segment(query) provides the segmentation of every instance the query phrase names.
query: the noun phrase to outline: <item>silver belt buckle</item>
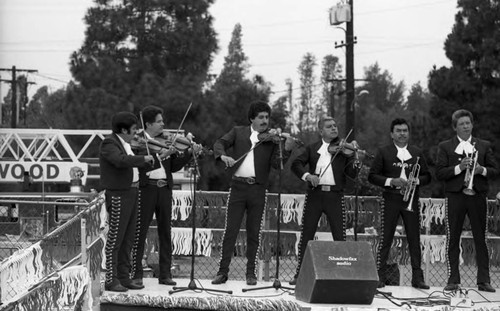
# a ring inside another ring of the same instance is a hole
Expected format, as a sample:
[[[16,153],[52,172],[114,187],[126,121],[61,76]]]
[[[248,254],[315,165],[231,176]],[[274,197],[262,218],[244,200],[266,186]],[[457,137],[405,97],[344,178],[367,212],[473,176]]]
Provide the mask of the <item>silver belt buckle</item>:
[[[321,185],[321,191],[331,191],[331,186],[329,185]]]
[[[157,187],[161,188],[167,186],[168,184],[168,182],[164,180],[158,180],[157,183]]]
[[[255,184],[256,180],[255,182],[255,178],[251,177],[247,177],[249,178],[246,178],[246,182],[251,185],[254,184]]]

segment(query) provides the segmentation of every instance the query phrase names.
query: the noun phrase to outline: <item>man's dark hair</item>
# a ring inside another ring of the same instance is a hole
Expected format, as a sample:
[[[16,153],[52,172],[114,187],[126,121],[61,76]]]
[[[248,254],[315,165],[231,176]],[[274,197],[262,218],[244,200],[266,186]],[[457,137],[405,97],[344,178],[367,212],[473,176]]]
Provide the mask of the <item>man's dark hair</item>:
[[[463,109],[459,109],[452,114],[452,124],[453,128],[457,128],[456,127],[458,120],[459,119],[463,117],[469,117],[472,124],[474,123],[473,116],[471,112],[467,110]]]
[[[390,131],[393,132],[395,126],[399,125],[406,124],[408,128],[408,130],[410,130],[410,126],[406,119],[402,118],[395,118],[391,123],[390,127]]]
[[[119,112],[115,114],[112,118],[112,132],[115,133],[120,134],[122,131],[122,129],[126,129],[128,132],[132,126],[138,123],[138,119],[137,118],[133,113],[124,111],[123,112]]]
[[[152,105],[148,105],[150,106],[146,106],[142,111],[142,114],[144,123],[154,123],[156,120],[156,116],[159,114],[163,114],[163,109],[162,109],[159,107]]]
[[[256,102],[251,104],[248,111],[248,119],[251,123],[251,120],[256,118],[259,113],[263,112],[267,112],[269,115],[270,117],[271,113],[271,109],[269,105],[265,102],[261,102]]]

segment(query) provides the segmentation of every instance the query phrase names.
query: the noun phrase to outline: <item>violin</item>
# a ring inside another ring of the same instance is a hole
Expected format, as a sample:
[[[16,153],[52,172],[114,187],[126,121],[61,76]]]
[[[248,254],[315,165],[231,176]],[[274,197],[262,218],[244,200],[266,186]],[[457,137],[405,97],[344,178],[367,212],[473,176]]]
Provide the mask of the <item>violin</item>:
[[[292,136],[288,133],[283,133],[275,129],[271,129],[267,131],[259,133],[258,136],[259,141],[265,142],[267,141],[271,141],[277,144],[281,142],[281,141],[289,138],[293,139],[295,143],[299,146],[301,146],[305,144],[299,139]]]
[[[132,149],[141,150],[146,150],[148,147],[150,151],[154,153],[158,153],[163,149],[169,149],[169,146],[161,142],[154,139],[148,139],[140,136],[136,134],[132,139],[130,142]]]
[[[328,151],[329,153],[334,155],[340,153],[347,157],[351,157],[360,154],[366,157],[373,158],[373,155],[364,150],[360,149],[358,145],[357,144],[349,143],[345,142],[345,140],[340,140],[339,142],[331,144],[328,147]]]

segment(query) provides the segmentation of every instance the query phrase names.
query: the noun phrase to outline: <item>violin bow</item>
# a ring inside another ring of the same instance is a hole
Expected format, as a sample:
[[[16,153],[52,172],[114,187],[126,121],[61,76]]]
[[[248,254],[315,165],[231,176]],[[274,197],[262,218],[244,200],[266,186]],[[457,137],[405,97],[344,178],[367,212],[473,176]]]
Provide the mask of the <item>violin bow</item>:
[[[146,132],[145,125],[143,119],[143,115],[141,110],[139,114],[141,123],[144,133],[145,134],[143,134],[146,141],[146,148],[148,156],[150,155],[150,152],[148,143],[147,139],[145,135],[146,135],[145,130]]]
[[[328,165],[327,166],[320,175],[319,178],[321,178],[329,167],[331,166],[334,160],[339,153],[340,152],[340,148],[339,148],[332,157]],[[352,133],[353,129],[351,128],[347,135],[344,139],[344,141],[347,141],[347,139],[350,135]]]
[[[185,120],[192,105],[192,102],[191,102],[187,109],[181,122],[177,130],[174,135],[174,138],[172,140],[172,144],[174,144],[180,131]]]

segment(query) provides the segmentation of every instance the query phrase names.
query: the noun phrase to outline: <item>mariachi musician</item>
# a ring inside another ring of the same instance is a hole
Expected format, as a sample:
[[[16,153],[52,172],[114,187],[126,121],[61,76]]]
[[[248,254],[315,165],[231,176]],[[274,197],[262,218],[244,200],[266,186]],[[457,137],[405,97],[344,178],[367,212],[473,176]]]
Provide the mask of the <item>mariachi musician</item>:
[[[431,175],[421,149],[408,144],[410,133],[409,123],[404,119],[398,118],[391,122],[390,132],[392,143],[379,149],[371,166],[368,179],[372,184],[383,187],[384,204],[381,213],[381,229],[377,260],[379,279],[379,287],[384,287],[386,281],[389,277],[387,273],[387,259],[392,245],[396,227],[400,216],[403,220],[410,252],[412,271],[412,286],[421,289],[430,289],[424,281],[424,276],[421,267],[420,226],[419,197],[418,186],[430,183]]]
[[[478,269],[477,276],[477,283],[479,291],[496,292],[490,283],[489,266],[489,257],[486,242],[486,226],[487,204],[488,180],[499,174],[499,169],[492,150],[490,142],[471,136],[473,127],[473,114],[466,110],[461,109],[454,112],[452,116],[452,126],[457,136],[439,143],[436,167],[436,178],[444,182],[447,201],[446,225],[448,261],[448,281],[444,290],[455,290],[459,289],[460,280],[459,265],[460,243],[465,215],[469,217],[473,235]]]
[[[298,264],[294,278],[290,282],[291,286],[296,284],[307,243],[314,238],[321,215],[325,214],[329,223],[334,241],[346,241],[346,215],[343,194],[346,183],[346,176],[354,178],[357,172],[354,164],[356,159],[354,152],[346,152],[345,146],[358,147],[355,141],[348,145],[341,140],[338,135],[338,130],[335,120],[331,117],[322,117],[317,124],[322,139],[307,146],[304,151],[292,162],[291,169],[296,176],[308,184],[308,188],[302,218],[301,234],[299,245]]]
[[[130,281],[130,254],[134,237],[137,214],[137,202],[139,178],[138,166],[151,169],[153,160],[152,155],[134,155],[130,143],[136,132],[138,120],[136,116],[129,112],[118,112],[112,118],[112,134],[106,137],[102,142],[99,150],[100,172],[100,183],[105,190],[106,208],[109,215],[109,230],[107,236],[105,251],[106,255],[106,266],[105,289],[111,291],[124,292],[133,287]]]
[[[147,149],[152,148],[159,149],[156,153],[156,169],[150,171],[140,170],[139,205],[139,212],[137,224],[138,232],[134,245],[132,267],[132,282],[139,288],[143,288],[143,268],[141,263],[144,252],[145,242],[153,214],[156,216],[159,242],[159,284],[170,285],[177,285],[172,278],[171,271],[172,253],[171,230],[172,198],[173,181],[172,173],[178,171],[189,162],[192,151],[190,148],[181,153],[173,144],[167,146],[165,141],[160,142],[164,126],[163,109],[152,105],[144,108],[141,113],[145,137]],[[197,144],[192,145],[195,152],[200,148]]]
[[[232,177],[227,209],[221,256],[218,272],[211,284],[222,284],[228,280],[229,267],[243,216],[246,212],[247,253],[246,280],[247,285],[257,285],[256,268],[256,263],[260,240],[264,210],[266,202],[266,189],[268,185],[268,178],[271,167],[279,169],[281,163],[287,160],[295,143],[292,137],[287,137],[283,146],[281,137],[270,135],[269,125],[271,110],[270,106],[264,102],[251,103],[248,112],[248,119],[251,124],[246,126],[236,126],[216,141],[214,145],[214,155],[217,161],[223,161]],[[283,159],[279,159],[281,148]]]

